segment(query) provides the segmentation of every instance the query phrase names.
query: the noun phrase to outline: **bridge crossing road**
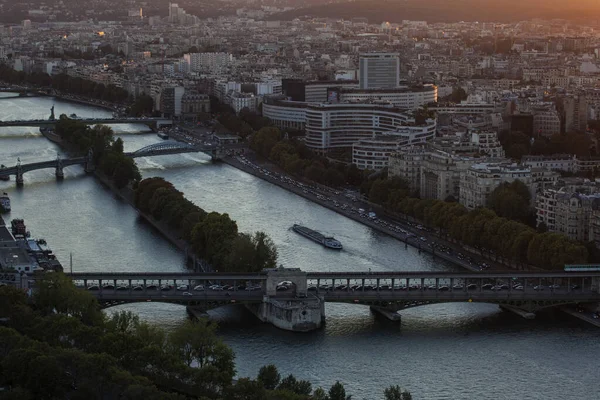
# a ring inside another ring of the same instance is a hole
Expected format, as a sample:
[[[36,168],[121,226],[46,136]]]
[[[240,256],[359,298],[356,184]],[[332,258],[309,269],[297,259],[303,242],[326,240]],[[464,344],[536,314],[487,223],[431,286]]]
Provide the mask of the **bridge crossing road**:
[[[315,330],[324,316],[324,303],[331,302],[362,304],[384,313],[397,315],[397,311],[422,305],[448,302],[482,302],[496,304],[529,318],[541,309],[569,304],[600,302],[600,273],[570,272],[489,272],[484,273],[438,272],[336,272],[304,272],[298,269],[283,269],[279,268],[255,274],[191,273],[78,273],[68,274],[82,290],[88,290],[96,296],[103,307],[132,302],[170,302],[209,309],[232,303],[244,304],[262,319],[285,329],[296,330]],[[310,321],[303,321],[299,314],[305,311]],[[310,322],[311,329],[293,328],[299,326],[306,326]]]

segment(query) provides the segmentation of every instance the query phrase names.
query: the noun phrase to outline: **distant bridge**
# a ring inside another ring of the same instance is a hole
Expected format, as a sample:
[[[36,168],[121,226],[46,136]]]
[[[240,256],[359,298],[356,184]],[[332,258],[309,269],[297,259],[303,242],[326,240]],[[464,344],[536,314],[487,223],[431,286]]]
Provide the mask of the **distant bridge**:
[[[519,272],[472,273],[430,272],[406,272],[346,273],[304,272],[297,270],[278,269],[256,274],[188,273],[80,273],[67,274],[83,289],[90,289],[104,307],[133,302],[168,302],[197,307],[205,310],[233,303],[245,304],[263,320],[288,330],[310,330],[320,326],[320,319],[324,318],[324,302],[337,302],[367,305],[391,318],[399,317],[397,311],[422,305],[449,302],[479,302],[497,304],[503,308],[517,313],[527,318],[533,318],[535,312],[542,309],[568,304],[600,302],[600,273],[545,272],[541,273]],[[296,328],[298,322],[304,319],[310,319],[311,329]],[[224,290],[213,290],[208,287],[214,284],[231,286]],[[287,290],[282,290],[282,282],[288,283]]]
[[[237,144],[229,145],[219,145],[215,144],[199,145],[195,145],[171,140],[167,140],[144,147],[136,151],[123,153],[127,156],[132,158],[179,154],[186,153],[193,153],[202,152],[210,156],[214,160],[220,159],[227,150],[241,147]],[[63,168],[73,165],[83,165],[86,172],[93,172],[94,168],[93,155],[89,153],[84,157],[80,157],[64,159],[58,158],[54,160],[23,164],[19,160],[16,166],[0,168],[0,177],[4,177],[14,175],[18,185],[23,185],[23,173],[40,169],[54,168],[56,176],[59,179],[64,177]]]
[[[158,118],[150,117],[148,118],[78,118],[77,121],[90,125],[103,124],[135,124],[133,123],[147,124],[156,123],[157,127],[165,125],[172,125],[172,121],[164,118]],[[55,125],[58,121],[57,119],[53,120],[49,119],[41,119],[39,120],[22,120],[0,121],[0,127],[18,127],[27,126],[34,127],[51,126]]]
[[[36,93],[36,91],[34,90],[29,89],[21,87],[1,87],[0,89],[0,93],[4,92],[17,93]]]

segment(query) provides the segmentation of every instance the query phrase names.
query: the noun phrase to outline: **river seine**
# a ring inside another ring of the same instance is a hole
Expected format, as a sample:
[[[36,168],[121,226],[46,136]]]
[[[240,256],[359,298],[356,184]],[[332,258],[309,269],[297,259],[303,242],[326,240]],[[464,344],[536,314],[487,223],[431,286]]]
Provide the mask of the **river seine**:
[[[599,377],[600,331],[556,312],[543,313],[531,322],[503,312],[494,305],[458,303],[418,307],[402,312],[402,325],[397,325],[373,316],[366,306],[330,304],[326,306],[326,327],[318,332],[299,334],[282,331],[258,321],[244,309],[233,306],[211,311],[211,315],[220,322],[220,334],[236,353],[238,376],[255,376],[261,365],[275,363],[283,374],[291,374],[327,388],[337,380],[343,382],[354,399],[382,399],[385,386],[398,384],[411,391],[415,399],[599,399],[600,395]],[[205,155],[188,154],[137,159],[143,177],[161,176],[169,180],[190,199],[207,211],[228,212],[243,232],[262,230],[269,234],[279,249],[279,262],[285,266],[317,271],[453,270],[457,268],[418,251],[291,193],[224,164],[213,164]],[[44,237],[67,269],[72,252],[74,271],[177,271],[185,269],[183,255],[136,216],[134,211],[77,166],[65,168],[65,180],[57,183],[52,169],[26,172],[24,188],[16,189],[14,181],[0,183],[0,190],[10,193],[13,211],[4,219],[23,217],[33,237]],[[38,128],[0,128],[0,163],[11,166],[19,159],[24,163],[51,159],[64,155],[60,149],[40,135]],[[52,104],[56,113],[89,117],[110,116],[110,111],[48,98],[0,98],[0,120],[48,118]],[[135,311],[143,318],[168,329],[182,322],[187,315],[183,306],[145,302],[116,308]],[[333,235],[345,245],[342,252],[328,251],[289,230],[295,221]],[[113,127],[129,152],[160,140],[156,135],[144,133],[144,125],[119,125]]]

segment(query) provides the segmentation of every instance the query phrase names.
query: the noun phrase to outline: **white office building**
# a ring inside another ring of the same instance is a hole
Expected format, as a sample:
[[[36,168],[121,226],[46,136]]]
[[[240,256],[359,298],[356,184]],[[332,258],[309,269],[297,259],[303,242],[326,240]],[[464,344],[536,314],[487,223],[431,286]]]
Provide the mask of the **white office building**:
[[[411,125],[403,126],[392,132],[375,135],[369,138],[362,139],[352,145],[352,162],[360,169],[364,169],[379,170],[388,166],[390,156],[401,148],[418,144],[423,144],[427,141],[433,139],[435,135],[436,123],[434,119],[429,119],[424,125],[420,126],[416,125]]]
[[[436,127],[436,119],[427,119],[422,125],[417,125],[412,114],[404,110],[385,105],[369,104],[341,103],[337,104],[300,102],[282,100],[283,96],[266,96],[263,105],[263,116],[270,118],[275,125],[281,128],[305,129],[305,142],[308,147],[319,153],[354,148],[353,157],[359,167],[370,168],[381,168],[387,165],[387,156],[401,146],[425,142],[435,137]]]
[[[416,109],[420,107],[437,101],[437,87],[434,85],[422,85],[424,86],[402,87],[386,89],[355,89],[345,88],[340,90],[340,102],[366,102],[375,101],[389,104],[395,107],[407,109]]]
[[[374,89],[378,88],[389,89],[399,87],[400,62],[398,53],[364,53],[359,55],[359,81],[361,89]]]

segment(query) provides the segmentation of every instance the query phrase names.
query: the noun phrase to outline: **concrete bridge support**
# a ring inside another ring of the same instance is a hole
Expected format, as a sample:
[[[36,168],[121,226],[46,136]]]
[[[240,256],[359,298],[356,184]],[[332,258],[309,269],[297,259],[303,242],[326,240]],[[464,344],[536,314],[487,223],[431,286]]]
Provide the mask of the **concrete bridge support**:
[[[95,171],[95,167],[94,163],[93,152],[91,148],[87,153],[85,161],[84,168],[84,169],[86,173],[91,173]]]
[[[401,322],[401,316],[398,312],[379,306],[370,306],[371,311],[384,317],[391,321],[396,322]]]
[[[501,310],[511,312],[522,317],[526,319],[535,319],[535,315],[536,316],[534,312],[530,312],[526,310],[514,306],[503,304],[499,306]]]
[[[285,330],[297,332],[309,332],[321,328],[324,317],[322,312],[322,308],[324,301],[317,297],[292,299],[278,299],[264,296],[262,303],[248,305],[247,308],[262,321],[270,323],[279,328]]]
[[[209,318],[209,315],[205,309],[201,307],[195,306],[186,306],[186,310],[189,316],[196,319]]]
[[[268,276],[265,283],[263,301],[259,304],[249,305],[248,309],[256,315],[261,321],[270,323],[281,329],[298,332],[306,332],[318,329],[322,326],[325,318],[324,305],[325,301],[323,297],[312,295],[308,296],[306,272],[293,268],[277,268],[268,271]],[[295,289],[296,297],[290,298],[289,296],[283,297],[278,297],[277,286],[283,282],[291,282]]]
[[[19,164],[17,166],[16,179],[16,183],[18,187],[23,186],[24,182],[22,166]]]
[[[211,151],[211,161],[213,161],[213,162],[221,160],[225,154],[221,149],[216,149]]]
[[[64,172],[62,163],[60,159],[61,158],[57,158],[57,164],[55,170],[55,175],[57,180],[61,180],[64,179]]]

